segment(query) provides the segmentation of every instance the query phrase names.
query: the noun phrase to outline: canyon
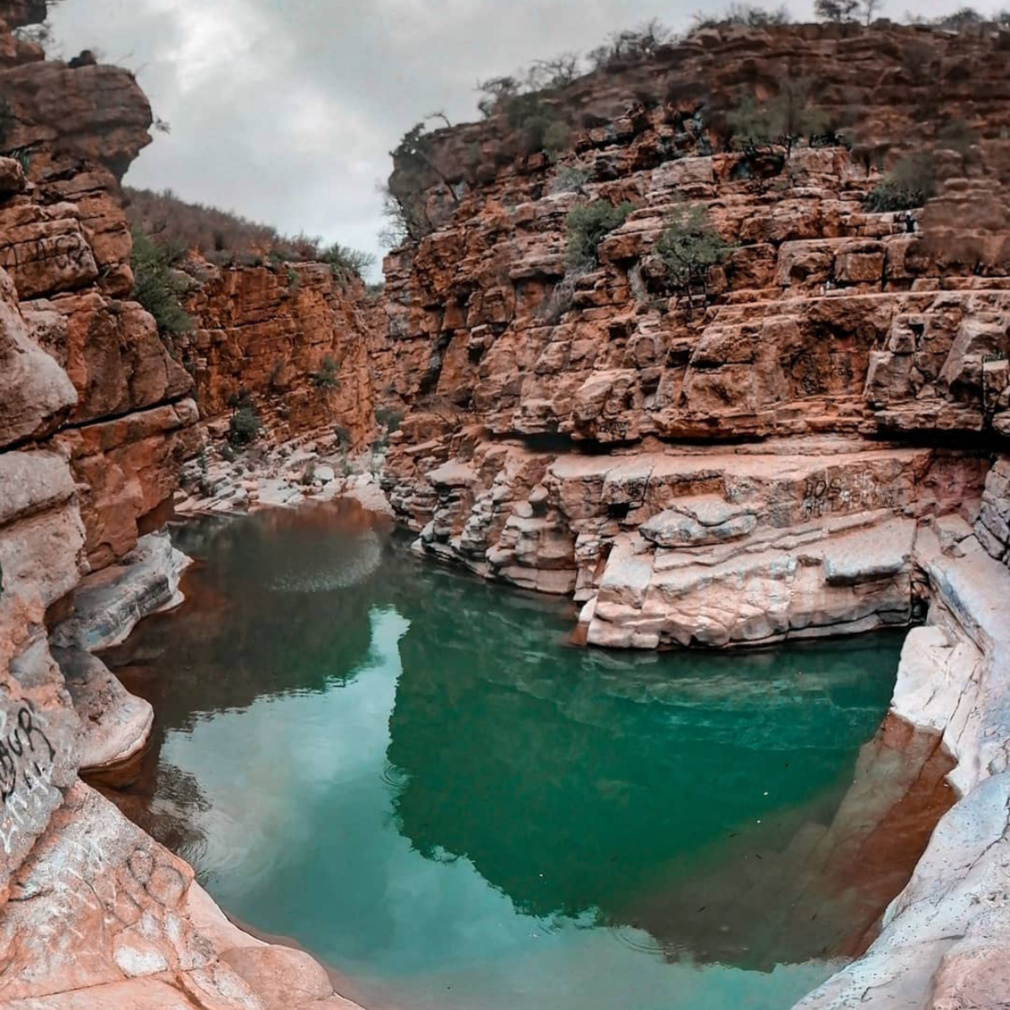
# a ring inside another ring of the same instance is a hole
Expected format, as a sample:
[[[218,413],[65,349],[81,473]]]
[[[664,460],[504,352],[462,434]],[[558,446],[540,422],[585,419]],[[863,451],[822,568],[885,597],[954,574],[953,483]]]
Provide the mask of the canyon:
[[[141,617],[174,605],[185,560],[162,531],[172,511],[221,511],[346,492],[385,500],[423,554],[526,589],[570,597],[580,605],[576,640],[603,648],[738,647],[911,624],[892,705],[893,719],[928,730],[957,763],[948,777],[958,796],[868,952],[802,1003],[801,1007],[998,1005],[1010,991],[1005,965],[1010,923],[1005,907],[1010,727],[1004,704],[1010,673],[1010,256],[1005,195],[1010,98],[1002,67],[1010,34],[997,28],[958,33],[887,24],[704,28],[631,64],[581,77],[540,97],[571,137],[560,156],[524,150],[506,113],[425,135],[422,157],[399,151],[390,190],[423,211],[426,232],[388,255],[381,295],[319,263],[216,266],[194,255],[182,267],[192,331],[168,336],[132,297],[131,235],[118,190],[124,172],[150,139],[151,107],[130,73],[108,66],[59,64],[12,30],[45,17],[44,4],[1,3],[0,87],[13,112],[9,149],[30,148],[29,172],[16,157],[0,157],[0,649],[2,653],[0,933],[0,1007],[350,1007],[307,954],[258,942],[226,922],[183,863],[132,825],[77,773],[114,768],[142,750],[156,712],[124,689],[94,653],[123,641]],[[720,150],[718,114],[747,91],[766,98],[784,76],[798,77],[851,135],[778,153]],[[701,203],[729,251],[707,274],[704,298],[669,290],[654,247],[682,202]],[[912,213],[866,209],[886,157],[930,147],[938,194]],[[565,261],[569,212],[590,201],[633,204],[585,267]],[[228,447],[229,425],[244,406],[264,428],[248,450]],[[966,123],[970,141],[945,139],[947,121]]]

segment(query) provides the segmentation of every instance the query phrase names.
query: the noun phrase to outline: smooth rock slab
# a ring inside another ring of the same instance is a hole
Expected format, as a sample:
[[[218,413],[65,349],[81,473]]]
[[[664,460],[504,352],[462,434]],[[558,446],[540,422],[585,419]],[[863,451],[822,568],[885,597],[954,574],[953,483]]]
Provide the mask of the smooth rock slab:
[[[92,771],[116,765],[142,751],[150,736],[154,720],[154,710],[148,702],[131,694],[99,659],[79,649],[63,650],[56,649],[53,654],[63,674],[81,725],[80,770]]]
[[[0,1000],[38,997],[166,971],[186,971],[205,966],[213,958],[209,945],[199,939],[185,915],[185,898],[193,876],[191,868],[123,818],[116,807],[79,782],[73,786],[29,858],[11,879],[11,897],[0,920],[0,962],[6,966],[0,977]]]
[[[166,532],[143,537],[134,551],[124,559],[124,564],[107,568],[84,579],[76,591],[73,615],[57,627],[50,638],[58,648],[96,652],[122,643],[141,619],[180,603],[179,580],[190,559],[173,547]]]
[[[651,518],[641,526],[640,531],[644,538],[660,547],[705,546],[741,538],[753,532],[757,525],[757,516],[753,510],[738,506],[734,506],[715,496],[700,496],[673,503],[670,508]]]

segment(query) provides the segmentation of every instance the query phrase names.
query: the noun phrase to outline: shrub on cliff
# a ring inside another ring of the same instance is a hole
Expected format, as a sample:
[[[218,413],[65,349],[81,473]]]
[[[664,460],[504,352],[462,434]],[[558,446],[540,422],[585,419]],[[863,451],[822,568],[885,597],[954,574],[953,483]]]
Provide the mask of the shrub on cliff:
[[[548,192],[552,195],[569,192],[585,194],[585,187],[591,177],[591,173],[585,168],[575,165],[568,165],[559,169],[555,177],[549,185]]]
[[[338,364],[332,356],[326,355],[323,359],[319,370],[309,376],[311,383],[318,388],[330,391],[337,389],[340,385]]]
[[[733,146],[751,153],[764,145],[777,144],[784,146],[788,157],[796,143],[803,139],[813,139],[829,129],[828,115],[812,101],[810,81],[803,79],[788,79],[782,82],[779,93],[765,103],[759,103],[751,96],[746,97],[726,115]]]
[[[393,174],[383,192],[383,211],[389,222],[379,235],[382,243],[390,247],[398,247],[408,240],[416,243],[435,229],[428,215],[428,192],[437,185],[446,202],[459,203],[457,189],[439,165],[433,141],[434,133],[427,127],[430,119],[441,119],[449,126],[449,121],[443,113],[433,113],[415,125],[404,134],[396,148],[390,152],[394,166]]]
[[[569,267],[577,269],[593,269],[599,265],[598,248],[601,241],[611,232],[622,225],[635,207],[627,200],[616,207],[604,199],[576,205],[567,216],[566,262]]]
[[[754,28],[772,27],[790,24],[793,20],[788,8],[783,5],[773,10],[768,10],[745,3],[736,2],[730,4],[723,14],[710,16],[699,13],[694,14],[692,31],[732,25]]]
[[[506,112],[508,124],[518,135],[520,153],[527,155],[543,150],[554,159],[567,148],[570,140],[569,127],[559,116],[555,108],[546,102],[535,91],[511,96],[506,103]]]
[[[615,69],[644,61],[652,57],[662,44],[672,39],[672,32],[657,19],[653,19],[636,28],[611,34],[606,43],[591,51],[587,56],[595,69]]]
[[[710,222],[707,212],[703,206],[683,204],[675,208],[667,218],[666,227],[653,248],[663,264],[667,282],[672,290],[691,298],[698,288],[707,299],[709,271],[726,257],[730,247]]]
[[[901,158],[877,186],[866,196],[865,207],[872,212],[893,212],[922,207],[935,192],[935,183],[931,157],[927,152]]]
[[[401,410],[384,406],[375,407],[374,416],[376,424],[387,432],[392,433],[398,431],[403,420],[404,412]]]
[[[255,442],[261,433],[262,423],[254,407],[248,401],[244,401],[237,408],[230,419],[228,437],[228,443],[234,448],[239,448],[247,446]]]
[[[814,7],[816,16],[822,20],[831,21],[836,23],[862,20],[868,25],[872,23],[883,6],[883,0],[816,0]]]
[[[375,258],[372,254],[342,246],[339,242],[319,250],[318,260],[329,265],[335,277],[341,282],[345,282],[353,277],[363,279],[363,274],[375,264]]]
[[[131,263],[134,275],[134,286],[131,297],[138,302],[153,316],[162,335],[172,336],[191,331],[193,327],[192,320],[182,307],[180,299],[187,289],[188,283],[173,269],[185,253],[179,246],[170,246],[157,243],[138,228],[134,227]]]

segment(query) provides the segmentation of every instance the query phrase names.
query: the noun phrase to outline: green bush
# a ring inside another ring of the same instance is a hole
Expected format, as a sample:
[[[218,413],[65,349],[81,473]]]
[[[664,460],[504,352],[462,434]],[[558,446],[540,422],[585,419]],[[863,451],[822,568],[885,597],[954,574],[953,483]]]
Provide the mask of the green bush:
[[[918,154],[902,158],[877,186],[866,196],[865,207],[872,212],[893,212],[922,207],[936,190],[931,157],[927,154]]]
[[[377,425],[390,433],[398,431],[400,427],[404,415],[402,410],[380,406],[374,410],[374,417]]]
[[[570,211],[567,218],[567,232],[566,261],[569,267],[577,269],[593,269],[599,265],[598,248],[601,241],[611,232],[622,225],[634,209],[634,205],[627,201],[615,206],[603,199],[588,203],[579,204]]]
[[[320,250],[319,255],[319,261],[328,264],[336,277],[341,281],[345,281],[353,277],[361,279],[366,271],[374,265],[375,258],[372,254],[342,246],[339,242]]]
[[[656,242],[655,251],[663,264],[668,284],[674,291],[691,296],[698,287],[707,297],[707,279],[710,268],[722,262],[731,248],[711,224],[706,211],[701,205],[683,205],[674,209],[667,218],[666,227]]]
[[[551,105],[544,102],[536,92],[527,92],[507,98],[506,113],[509,126],[519,134],[521,151],[525,154],[532,154],[542,150],[555,158],[569,146],[570,130]]]
[[[759,103],[751,96],[744,97],[726,116],[733,145],[750,153],[763,145],[780,144],[786,147],[788,157],[798,140],[820,136],[831,128],[827,114],[812,102],[810,82],[804,79],[789,79],[783,82],[778,93],[766,103]]]
[[[332,356],[327,355],[323,359],[319,370],[309,376],[311,383],[319,388],[330,391],[339,387],[339,365]]]
[[[134,228],[131,263],[134,274],[134,287],[130,297],[139,302],[154,318],[162,335],[175,335],[191,331],[193,327],[192,320],[182,307],[180,297],[188,288],[187,282],[176,274],[173,268],[184,255],[184,250],[158,244],[138,228]]]
[[[262,423],[255,409],[250,403],[247,402],[237,408],[231,418],[229,426],[228,441],[233,448],[248,446],[257,440],[262,430]]]

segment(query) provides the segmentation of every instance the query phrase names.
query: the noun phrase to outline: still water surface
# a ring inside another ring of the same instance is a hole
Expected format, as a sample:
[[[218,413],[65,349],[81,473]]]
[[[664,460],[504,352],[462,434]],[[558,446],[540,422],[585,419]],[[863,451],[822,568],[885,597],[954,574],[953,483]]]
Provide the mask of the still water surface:
[[[568,604],[507,590],[415,559],[380,519],[345,505],[190,524],[175,531],[180,546],[200,561],[186,579],[187,605],[175,614],[151,619],[111,659],[130,688],[154,701],[160,724],[142,779],[121,801],[130,814],[190,860],[221,906],[259,929],[293,938],[348,976],[345,995],[397,1010],[782,1010],[830,974],[880,912],[879,899],[855,888],[831,841],[848,830],[835,816],[854,775],[857,753],[882,721],[893,685],[901,638],[888,635],[749,653],[628,655],[576,649],[566,643],[575,618]]]

